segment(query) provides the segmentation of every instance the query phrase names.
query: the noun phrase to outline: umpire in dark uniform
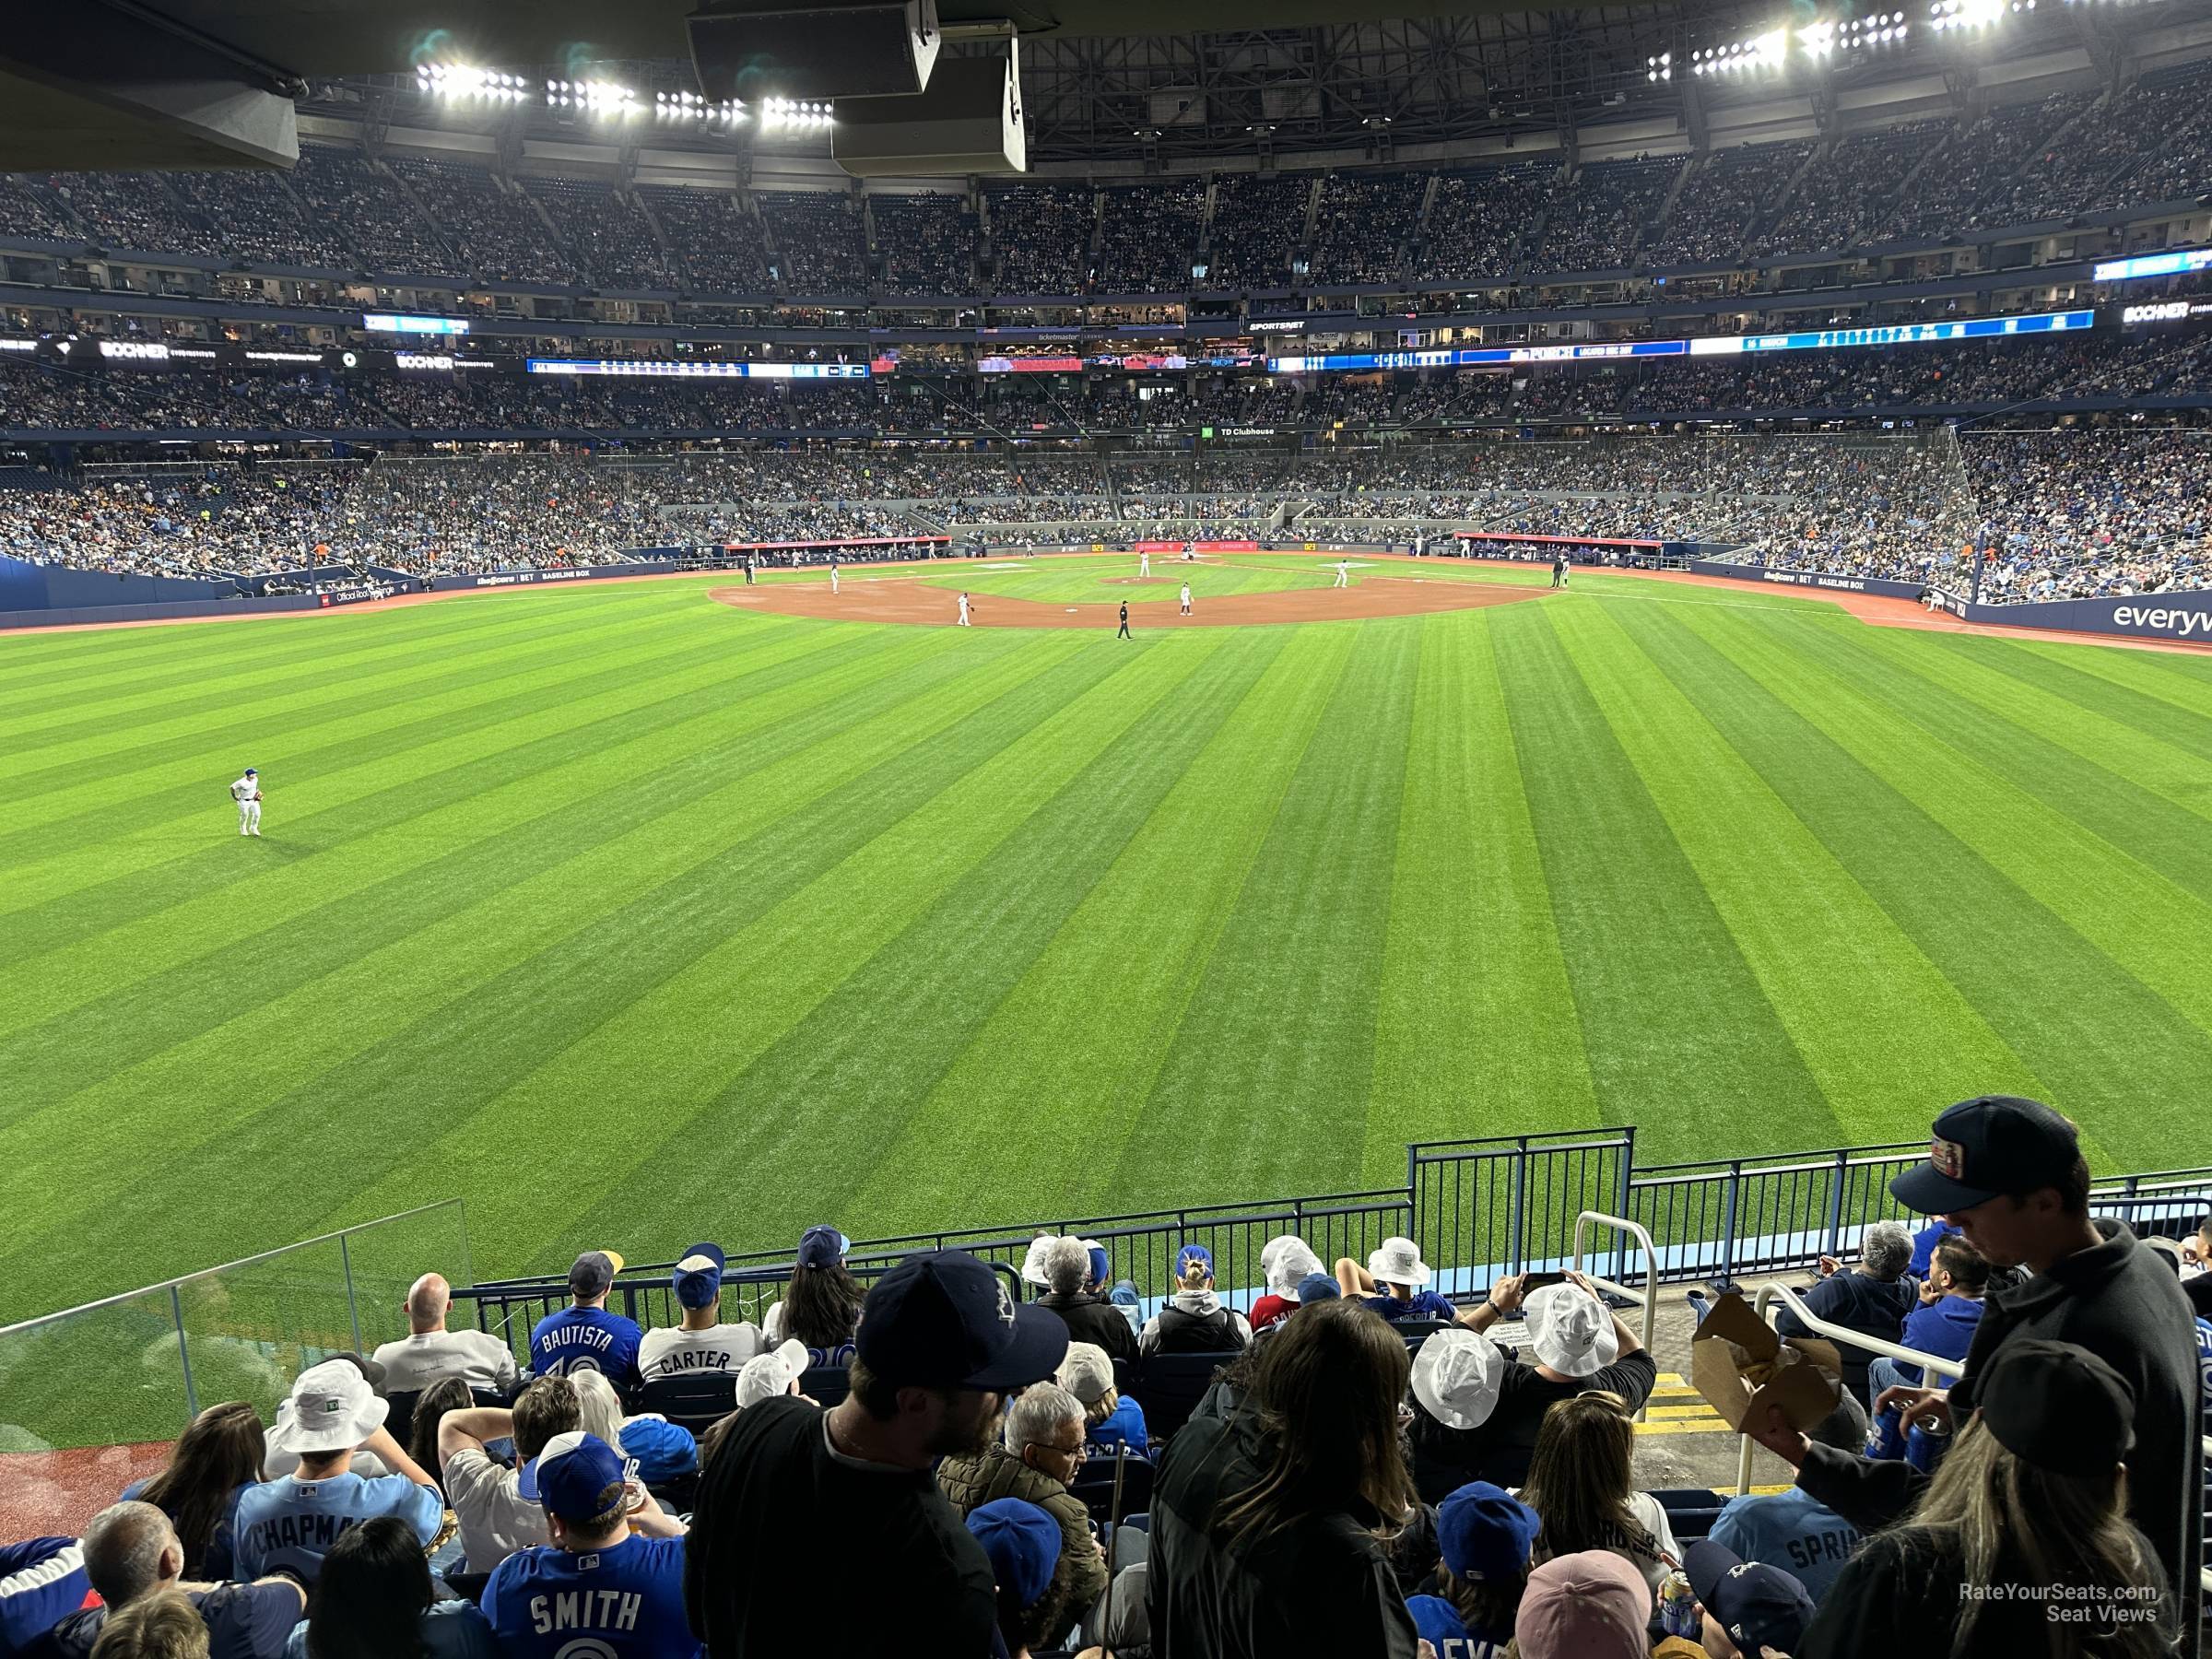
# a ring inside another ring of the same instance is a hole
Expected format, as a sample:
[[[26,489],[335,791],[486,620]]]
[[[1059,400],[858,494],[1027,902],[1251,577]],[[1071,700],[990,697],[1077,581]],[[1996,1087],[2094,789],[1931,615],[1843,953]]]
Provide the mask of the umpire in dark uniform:
[[[1125,600],[1121,603],[1119,609],[1119,627],[1116,638],[1132,638],[1129,623],[1129,607]]]

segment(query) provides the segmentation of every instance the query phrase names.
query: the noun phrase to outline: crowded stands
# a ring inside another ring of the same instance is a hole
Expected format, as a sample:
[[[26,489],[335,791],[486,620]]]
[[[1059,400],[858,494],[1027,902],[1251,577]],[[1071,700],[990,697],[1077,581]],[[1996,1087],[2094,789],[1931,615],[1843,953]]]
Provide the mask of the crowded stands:
[[[1147,1300],[1130,1277],[1133,1241],[1040,1233],[1017,1270],[955,1249],[861,1261],[836,1227],[808,1228],[778,1287],[705,1241],[651,1271],[586,1250],[513,1329],[510,1289],[457,1292],[433,1269],[407,1292],[404,1324],[371,1354],[309,1355],[270,1418],[239,1400],[202,1410],[163,1461],[66,1534],[0,1546],[0,1640],[13,1655],[368,1659],[406,1653],[502,1659],[759,1659],[796,1652],[856,1570],[901,1648],[961,1659],[994,1654],[1414,1659],[1506,1652],[1525,1659],[2052,1653],[2167,1659],[2200,1615],[2202,1352],[2212,1351],[2204,1228],[2175,1253],[2097,1214],[2074,1124],[2034,1100],[1983,1096],[1936,1118],[1931,1158],[1888,1179],[1896,1219],[1859,1228],[1854,1259],[1822,1258],[1776,1322],[1793,1386],[1755,1395],[1738,1428],[1792,1480],[1736,1497],[1651,1483],[1638,1426],[1665,1365],[1718,1381],[1688,1353],[1647,1348],[1613,1287],[1575,1271],[1504,1272],[1449,1297],[1414,1240],[1393,1237],[1330,1269],[1297,1232],[1265,1242],[1252,1287],[1218,1285],[1212,1248],[1183,1243],[1167,1293]],[[2042,1637],[2061,1609],[2089,1630],[2060,1645]],[[1930,1378],[1885,1349],[1947,1368]]]

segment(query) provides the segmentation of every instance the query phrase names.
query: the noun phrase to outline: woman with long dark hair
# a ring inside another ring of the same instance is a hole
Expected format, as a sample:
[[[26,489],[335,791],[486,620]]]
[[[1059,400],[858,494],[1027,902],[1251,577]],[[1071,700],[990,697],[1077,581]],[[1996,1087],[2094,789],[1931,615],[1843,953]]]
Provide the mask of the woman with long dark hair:
[[[2018,1659],[2164,1659],[2177,1634],[2175,1600],[2154,1547],[2127,1517],[2127,1458],[2134,1445],[2135,1398],[2126,1382],[2102,1359],[2076,1345],[2017,1336],[1999,1347],[1976,1382],[1975,1408],[1906,1520],[1870,1537],[1834,1582],[1796,1650],[1798,1659],[1879,1653],[1907,1659],[2006,1654]]]
[[[232,1521],[240,1493],[260,1481],[265,1448],[265,1428],[253,1405],[235,1400],[205,1408],[175,1442],[168,1467],[159,1474],[126,1488],[120,1497],[151,1503],[167,1514],[185,1549],[185,1580],[221,1582],[233,1576]]]
[[[442,1486],[443,1475],[438,1453],[438,1430],[441,1423],[449,1411],[471,1409],[476,1402],[468,1382],[459,1378],[450,1377],[429,1384],[420,1394],[415,1406],[407,1446],[408,1456],[421,1468],[433,1474]]]
[[[799,1242],[794,1267],[782,1300],[768,1309],[761,1323],[770,1350],[786,1340],[797,1340],[810,1349],[809,1363],[815,1366],[837,1366],[849,1364],[865,1292],[844,1265],[849,1241],[834,1227],[819,1225],[807,1229]]]
[[[340,1535],[325,1556],[309,1606],[307,1621],[295,1629],[286,1649],[287,1659],[495,1659],[497,1651],[488,1623],[476,1606],[464,1601],[438,1601],[423,1548],[411,1528],[394,1517],[379,1515]]]
[[[1222,1376],[1164,1453],[1154,1494],[1148,1576],[1155,1645],[1230,1659],[1269,1659],[1287,1653],[1326,1653],[1333,1659],[1415,1659],[1418,1639],[1384,1544],[1418,1508],[1398,1430],[1410,1366],[1405,1342],[1379,1316],[1354,1302],[1319,1301],[1301,1308],[1269,1341],[1248,1352]]]
[[[1653,1591],[1669,1569],[1679,1564],[1679,1549],[1664,1508],[1651,1495],[1636,1489],[1632,1471],[1634,1425],[1621,1397],[1598,1390],[1551,1405],[1538,1432],[1527,1478],[1517,1496],[1540,1520],[1533,1558],[1538,1561],[1592,1550],[1609,1551],[1626,1559]]]

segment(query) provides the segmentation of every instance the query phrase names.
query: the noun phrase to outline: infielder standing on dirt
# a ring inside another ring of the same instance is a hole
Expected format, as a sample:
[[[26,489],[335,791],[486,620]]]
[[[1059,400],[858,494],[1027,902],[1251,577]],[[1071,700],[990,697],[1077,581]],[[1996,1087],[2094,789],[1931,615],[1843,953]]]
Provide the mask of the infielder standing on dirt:
[[[837,561],[833,556],[830,565],[830,578],[833,596],[839,593],[839,569]]]
[[[1187,581],[1182,584],[1180,601],[1180,614],[1187,616],[1192,615],[1192,590]]]
[[[958,596],[958,618],[957,625],[963,627],[971,626],[970,614],[971,605],[969,594],[963,590]]]
[[[1348,562],[1340,559],[1336,566],[1336,578],[1332,587],[1339,589],[1348,588]]]
[[[1140,566],[1139,574],[1140,578],[1148,578],[1150,574],[1149,566],[1149,555],[1147,550],[1140,550]]]
[[[241,835],[259,836],[262,795],[256,769],[250,767],[229,787],[229,792],[239,809]]]

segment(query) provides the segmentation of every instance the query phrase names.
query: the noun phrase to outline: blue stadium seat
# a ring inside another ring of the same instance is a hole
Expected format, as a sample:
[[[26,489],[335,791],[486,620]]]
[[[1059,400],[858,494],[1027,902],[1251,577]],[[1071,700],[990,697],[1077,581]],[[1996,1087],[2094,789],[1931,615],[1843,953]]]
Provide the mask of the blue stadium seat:
[[[815,1400],[826,1410],[845,1400],[850,1391],[849,1370],[842,1366],[810,1367],[801,1374],[799,1381],[801,1394]]]
[[[1068,1489],[1086,1505],[1093,1520],[1102,1524],[1112,1520],[1116,1457],[1095,1455],[1086,1459]],[[1132,1453],[1122,1466],[1122,1489],[1120,1508],[1124,1518],[1148,1511],[1156,1467],[1148,1458]]]
[[[1651,1494],[1667,1513],[1669,1524],[1678,1542],[1685,1544],[1708,1536],[1726,1500],[1722,1494],[1704,1488],[1666,1488],[1653,1490]]]
[[[1218,1371],[1241,1358],[1236,1350],[1211,1354],[1154,1354],[1144,1358],[1138,1380],[1149,1435],[1156,1441],[1168,1439],[1186,1422],[1213,1382]]]
[[[659,1415],[697,1436],[735,1408],[735,1374],[724,1372],[651,1378],[639,1390],[640,1410]]]

